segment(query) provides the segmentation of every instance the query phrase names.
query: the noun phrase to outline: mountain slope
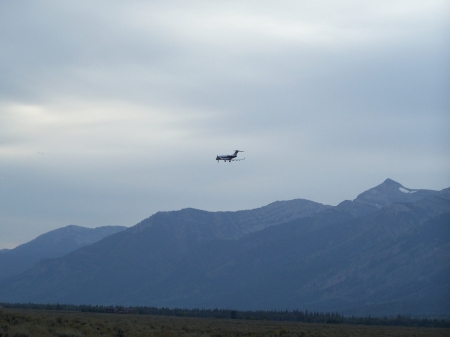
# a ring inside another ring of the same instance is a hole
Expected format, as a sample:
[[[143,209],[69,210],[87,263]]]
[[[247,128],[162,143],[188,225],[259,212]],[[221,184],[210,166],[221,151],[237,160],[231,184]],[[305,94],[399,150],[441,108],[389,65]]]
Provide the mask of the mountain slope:
[[[146,305],[188,307],[225,307],[241,309],[279,309],[338,310],[356,314],[364,312],[381,314],[400,313],[424,314],[441,312],[449,307],[442,294],[448,287],[448,231],[444,230],[450,210],[450,190],[406,193],[399,190],[404,186],[389,180],[358,196],[355,200],[342,203],[335,207],[318,206],[315,212],[296,213],[294,220],[276,224],[277,212],[286,215],[286,209],[278,210],[282,203],[271,206],[276,208],[259,209],[261,220],[255,220],[255,214],[250,211],[213,213],[189,209],[176,212],[158,213],[129,229],[71,253],[62,258],[42,262],[22,275],[0,284],[0,301]],[[298,204],[305,206],[306,200]]]
[[[339,310],[354,314],[358,313],[381,314],[440,312],[449,308],[448,297],[442,296],[449,287],[448,246],[450,239],[448,228],[449,224],[450,198],[447,194],[446,199],[434,198],[408,204],[393,204],[366,216],[355,219],[338,219],[334,222],[330,219],[319,228],[311,230],[313,218],[299,220],[252,234],[230,245],[216,242],[203,245],[184,257],[174,274],[159,289],[161,305],[178,306],[210,307],[215,305],[243,309],[284,309],[307,308],[311,310]],[[397,311],[388,311],[393,305]]]
[[[55,258],[60,257],[70,252],[85,246],[99,241],[105,237],[123,230],[127,227],[117,226],[106,226],[94,228],[88,228],[72,225],[57,229],[41,235],[35,239],[27,243],[21,245],[13,249],[3,251],[0,255],[0,279],[5,279],[12,276],[17,275],[32,267],[38,261],[45,258]]]
[[[110,236],[95,244],[72,253],[61,259],[50,261],[44,261],[25,274],[8,283],[0,284],[0,299],[19,301],[43,301],[58,302],[87,303],[92,300],[105,304],[123,303],[131,291],[138,299],[143,289],[129,288],[131,284],[141,284],[144,279],[146,289],[161,281],[171,273],[177,260],[201,241],[219,239],[232,239],[240,237],[247,233],[289,220],[314,214],[331,207],[306,200],[298,199],[296,200],[275,202],[266,206],[253,210],[233,212],[209,212],[192,209],[185,209],[173,212],[159,212],[126,231]]]
[[[139,223],[131,229],[132,232],[137,233],[148,228],[153,227],[176,230],[177,235],[181,236],[186,235],[185,239],[189,240],[200,241],[220,238],[223,239],[236,239],[249,233],[257,231],[267,227],[318,213],[332,206],[329,206],[303,199],[295,199],[288,201],[277,201],[263,207],[251,210],[247,210],[232,212],[210,212],[189,208],[178,211],[166,212],[159,212]]]

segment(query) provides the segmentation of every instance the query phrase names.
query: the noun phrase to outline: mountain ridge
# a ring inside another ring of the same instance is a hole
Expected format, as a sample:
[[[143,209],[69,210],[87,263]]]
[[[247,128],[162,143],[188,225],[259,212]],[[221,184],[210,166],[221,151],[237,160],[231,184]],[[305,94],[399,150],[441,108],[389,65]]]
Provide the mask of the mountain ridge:
[[[42,259],[62,257],[68,253],[84,246],[97,242],[107,236],[124,230],[127,227],[119,226],[105,226],[93,228],[89,228],[73,225],[69,225],[43,234],[28,242],[20,245],[13,249],[5,250],[0,253],[0,280],[17,275],[26,270]]]
[[[296,201],[297,212],[280,202],[263,207],[257,211],[209,212],[192,209],[156,213],[135,226],[57,259],[43,261],[20,276],[0,284],[0,301],[29,302],[60,302],[80,304],[112,304],[178,307],[226,307],[238,309],[279,309],[338,310],[348,313],[391,314],[389,307],[401,308],[402,313],[425,314],[443,312],[449,307],[440,295],[449,284],[442,278],[449,270],[443,262],[449,254],[447,244],[450,239],[446,231],[435,234],[447,224],[445,215],[450,212],[450,188],[439,191],[409,189],[389,179],[378,186],[333,207],[306,201]],[[427,258],[435,260],[434,269],[423,275],[430,264]],[[258,222],[258,216],[267,219],[265,223]],[[404,193],[400,188],[416,193]],[[289,219],[282,223],[276,219]]]
[[[340,302],[339,309],[348,314],[358,314],[350,308],[357,305],[361,310],[369,304],[350,300],[357,297],[352,294],[355,288],[354,283],[344,287],[345,291],[350,294],[345,296],[341,294],[336,298],[336,294],[331,297],[326,292],[338,285],[343,286],[344,281],[342,273],[347,269],[345,278],[350,278],[348,282],[357,282],[351,280],[352,276],[369,280],[374,280],[371,284],[371,291],[377,290],[376,283],[379,282],[382,286],[381,294],[386,292],[384,281],[375,275],[368,277],[369,271],[378,264],[382,270],[393,268],[389,259],[385,257],[382,262],[372,259],[372,254],[360,255],[364,250],[371,249],[375,249],[380,250],[379,245],[384,245],[382,251],[387,249],[387,253],[382,254],[395,256],[395,252],[388,249],[391,245],[396,249],[401,240],[408,242],[409,238],[405,233],[404,227],[411,226],[411,220],[415,220],[416,227],[427,222],[413,216],[414,213],[423,212],[421,205],[409,205],[405,207],[398,207],[403,205],[396,204],[391,207],[396,210],[400,209],[403,213],[401,217],[397,217],[394,222],[387,221],[384,227],[388,229],[387,236],[385,235],[375,240],[376,234],[380,229],[374,224],[379,224],[380,216],[384,216],[388,219],[392,219],[390,215],[390,209],[387,212],[370,214],[366,217],[344,220],[339,226],[333,227],[333,222],[315,231],[300,231],[296,236],[295,232],[286,228],[285,239],[281,241],[290,249],[278,256],[276,252],[283,247],[278,244],[281,240],[269,240],[262,243],[263,247],[256,245],[247,244],[250,248],[239,253],[247,259],[253,259],[253,263],[248,261],[242,264],[245,266],[238,267],[240,263],[237,259],[233,265],[225,261],[222,267],[219,263],[214,269],[223,271],[223,266],[228,265],[229,277],[233,275],[238,275],[244,279],[250,279],[252,274],[253,281],[238,294],[232,296],[228,293],[222,297],[221,301],[226,303],[230,307],[241,309],[249,309],[248,307],[242,307],[242,303],[234,302],[240,298],[247,298],[247,306],[251,298],[261,305],[266,301],[264,306],[281,310],[288,309],[294,309],[299,307],[298,303],[302,303],[309,310],[334,310],[338,309],[332,303]],[[321,256],[326,260],[319,261],[317,257],[325,253],[320,249],[315,251],[313,255],[316,257],[308,264],[308,250],[314,249],[310,244],[319,245],[323,245],[325,251],[331,246],[335,246],[334,251]],[[360,268],[366,268],[366,272],[361,275],[351,276],[354,271],[351,265],[344,268],[345,262],[350,258],[359,262],[354,264]],[[403,279],[403,284],[399,285],[395,290],[389,292],[390,300],[397,304],[403,299],[397,295],[395,299],[396,292],[400,292],[405,284]],[[283,277],[273,281],[270,275],[276,270],[283,270],[282,263],[286,264]],[[303,292],[296,288],[295,284],[301,283],[305,276],[304,271],[308,271],[310,280],[305,284]],[[271,259],[273,267],[265,272],[259,267],[255,267],[262,258],[267,266]],[[426,302],[423,297],[420,299],[423,306],[424,302],[429,308],[433,302],[442,304],[441,296],[433,296],[432,301]],[[317,271],[316,264],[319,263],[329,276],[321,279],[319,276],[322,271]],[[285,292],[284,296],[280,295],[280,289],[288,289],[289,285],[284,284],[290,277],[293,281],[290,285],[293,289]],[[441,255],[437,260],[441,262],[440,270],[449,271],[444,259]],[[235,285],[242,281],[239,279],[234,278],[224,281],[225,284],[229,283]],[[344,247],[346,252],[356,252],[351,256],[343,256],[339,253]],[[323,292],[316,290],[312,293],[308,292],[314,288],[319,288],[320,282],[325,282],[323,286]],[[284,299],[284,307],[276,302],[277,295]],[[408,312],[409,306],[403,306],[403,313],[420,314],[420,312]],[[264,235],[261,233],[253,233],[253,238],[249,237],[240,240],[254,240],[257,235]],[[302,269],[296,272],[291,268],[297,265],[303,265]],[[374,298],[381,298],[379,293],[366,299],[374,302]],[[449,202],[447,202],[447,213],[440,213],[448,218],[450,209]],[[404,261],[408,254],[404,253],[401,257],[397,257],[399,261]],[[161,305],[170,305],[177,306],[178,303],[165,302]],[[444,250],[449,248],[445,248],[446,241],[443,241],[439,247]],[[448,308],[447,304],[441,306],[436,310],[443,310]],[[364,241],[360,237],[357,241],[352,236],[363,235]],[[191,259],[189,256],[182,262],[188,264]],[[414,266],[410,266],[409,273],[416,271]],[[317,277],[311,278],[311,273],[319,273]],[[210,279],[211,284],[218,282],[218,279]],[[201,307],[206,302],[198,302],[195,304]],[[428,261],[424,261],[421,267],[427,267]],[[372,312],[370,314],[385,314],[386,312]],[[298,245],[303,245],[303,250],[298,251]],[[207,271],[204,277],[208,279],[207,275],[214,275]],[[248,273],[247,277],[242,277],[244,269],[246,273]],[[368,220],[374,221],[372,225],[368,226]],[[258,292],[253,297],[248,295],[253,292]],[[268,228],[264,231],[274,231],[274,228]],[[307,219],[299,219],[300,222],[307,222]],[[201,290],[196,293],[205,293],[207,290]],[[254,304],[250,309],[256,309],[257,304]],[[423,226],[418,228],[426,232],[426,230]],[[194,268],[194,266],[188,265],[186,269]],[[196,279],[196,284],[201,284],[200,280]],[[273,294],[274,287],[279,290]],[[400,312],[389,312],[389,314],[397,314]],[[183,277],[179,273],[175,278]],[[269,282],[264,283],[264,280],[272,280]],[[332,292],[336,293],[338,289],[334,289]],[[294,295],[300,292],[304,295]],[[347,297],[347,303],[344,303],[345,297]],[[321,239],[314,240],[314,236]],[[402,277],[397,275],[397,280]],[[441,290],[446,288],[441,285]],[[270,296],[275,297],[270,301]],[[446,237],[447,241],[449,236],[447,233]],[[367,257],[370,261],[364,261]],[[367,268],[372,262],[371,266],[368,270]],[[302,225],[306,226],[309,224],[305,223]],[[384,303],[377,303],[378,306]],[[436,238],[441,237],[436,234]],[[293,243],[288,243],[290,239]],[[433,251],[433,247],[428,250]],[[270,252],[270,254],[265,254],[265,252]],[[362,291],[359,286],[358,291]],[[223,273],[219,276],[224,277]],[[358,280],[362,282],[367,282],[367,281]],[[416,232],[416,240],[418,235]],[[303,269],[303,273],[299,271]],[[448,280],[446,284],[448,287]],[[341,231],[340,235],[337,234]]]

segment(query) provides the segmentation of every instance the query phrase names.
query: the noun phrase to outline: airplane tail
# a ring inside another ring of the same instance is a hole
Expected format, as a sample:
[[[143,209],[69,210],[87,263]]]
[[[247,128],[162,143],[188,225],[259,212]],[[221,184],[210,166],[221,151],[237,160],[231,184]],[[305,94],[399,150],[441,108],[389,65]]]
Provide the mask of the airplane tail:
[[[234,155],[235,156],[237,156],[238,152],[243,152],[245,151],[235,150]]]

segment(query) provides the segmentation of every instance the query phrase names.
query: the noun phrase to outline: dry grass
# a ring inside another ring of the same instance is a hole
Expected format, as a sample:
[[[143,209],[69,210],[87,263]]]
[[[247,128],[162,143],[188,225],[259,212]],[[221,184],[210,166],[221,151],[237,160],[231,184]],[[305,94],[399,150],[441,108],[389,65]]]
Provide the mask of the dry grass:
[[[230,336],[287,337],[293,336],[300,337],[325,337],[329,336],[346,337],[374,336],[393,337],[408,336],[429,337],[450,336],[450,329],[438,328],[420,328],[377,326],[349,325],[320,324],[287,322],[259,321],[206,318],[195,318],[137,315],[129,315],[51,311],[16,309],[2,309],[0,313],[0,337],[39,337],[43,336],[68,337],[114,336],[119,337],[142,337],[146,336],[165,337],[179,336],[188,337],[226,337]]]

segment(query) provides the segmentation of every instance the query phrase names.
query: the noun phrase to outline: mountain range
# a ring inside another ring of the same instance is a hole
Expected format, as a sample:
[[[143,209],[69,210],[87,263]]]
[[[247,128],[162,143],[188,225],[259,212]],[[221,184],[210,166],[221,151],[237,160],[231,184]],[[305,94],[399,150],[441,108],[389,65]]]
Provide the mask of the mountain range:
[[[22,302],[157,306],[193,308],[223,308],[263,310],[305,309],[320,311],[335,311],[357,315],[378,315],[407,314],[413,315],[450,314],[450,188],[439,191],[409,189],[388,178],[381,184],[360,194],[353,201],[347,200],[334,207],[302,199],[279,201],[257,209],[232,212],[209,212],[193,209],[157,213],[134,226],[101,239],[58,258],[42,260],[22,273],[0,281],[0,302]]]
[[[20,245],[14,249],[0,250],[0,280],[8,278],[22,273],[30,268],[39,261],[46,258],[55,258],[64,256],[68,253],[85,246],[97,242],[110,235],[126,229],[124,226],[106,226],[94,228],[87,228],[73,225],[69,225],[46,233],[27,243]]]

